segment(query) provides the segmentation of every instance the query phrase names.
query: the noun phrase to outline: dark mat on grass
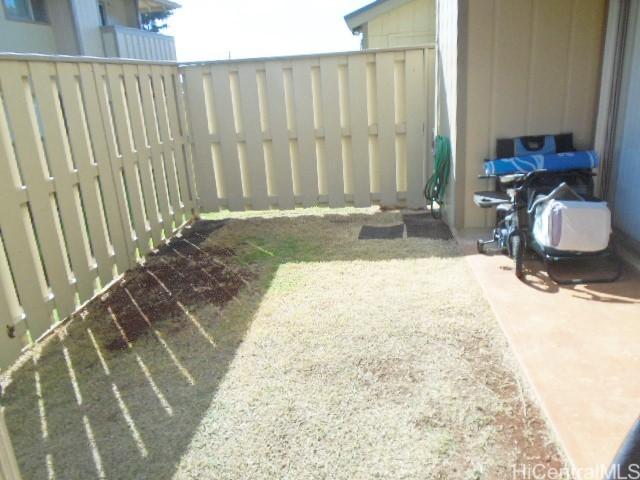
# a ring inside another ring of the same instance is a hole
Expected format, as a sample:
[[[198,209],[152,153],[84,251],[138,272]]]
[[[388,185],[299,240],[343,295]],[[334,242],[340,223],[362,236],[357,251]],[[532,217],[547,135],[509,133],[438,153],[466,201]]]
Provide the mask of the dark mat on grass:
[[[404,225],[400,224],[401,225],[383,226],[372,226],[364,225],[361,230],[358,238],[361,240],[376,239],[399,239],[403,238],[404,229]]]
[[[403,220],[406,224],[408,237],[433,239],[448,240],[453,238],[452,234],[448,226],[443,221],[435,219],[427,213],[423,214],[407,214],[403,215]]]

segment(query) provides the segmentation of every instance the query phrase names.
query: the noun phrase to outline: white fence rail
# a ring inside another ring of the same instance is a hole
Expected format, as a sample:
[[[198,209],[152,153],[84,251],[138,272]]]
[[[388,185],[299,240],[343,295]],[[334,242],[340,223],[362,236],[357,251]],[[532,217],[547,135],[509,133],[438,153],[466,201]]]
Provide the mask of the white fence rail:
[[[321,204],[338,207],[348,204],[367,206],[376,203],[387,206],[405,205],[412,207],[423,205],[422,191],[431,158],[431,149],[426,145],[432,133],[434,77],[434,48],[411,48],[402,50],[370,51],[343,54],[203,63],[184,66],[183,70],[194,151],[194,159],[200,206],[207,212],[226,207],[232,210],[278,208],[284,209]]]
[[[137,260],[174,233],[176,228],[191,218],[195,206],[186,119],[178,67],[166,65],[97,62],[0,57],[0,369],[16,359],[23,347],[49,330],[56,321],[66,317],[121,273],[135,265]]]

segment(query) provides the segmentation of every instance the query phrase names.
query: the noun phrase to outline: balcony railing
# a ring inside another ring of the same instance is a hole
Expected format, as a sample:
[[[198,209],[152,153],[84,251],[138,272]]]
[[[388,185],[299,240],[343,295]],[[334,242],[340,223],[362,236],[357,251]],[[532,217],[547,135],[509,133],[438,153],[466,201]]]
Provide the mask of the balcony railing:
[[[106,56],[113,57],[157,61],[174,61],[176,58],[174,37],[145,31],[138,29],[120,26],[105,26],[102,30]]]

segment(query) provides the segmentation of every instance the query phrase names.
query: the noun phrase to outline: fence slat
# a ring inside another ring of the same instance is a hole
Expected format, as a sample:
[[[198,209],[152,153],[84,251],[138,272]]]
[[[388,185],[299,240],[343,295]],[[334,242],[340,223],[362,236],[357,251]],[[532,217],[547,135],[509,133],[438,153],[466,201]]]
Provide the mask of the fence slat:
[[[272,159],[275,166],[276,185],[279,205],[280,209],[290,209],[295,207],[293,188],[293,183],[290,152],[289,147],[289,134],[287,124],[283,72],[282,65],[278,62],[268,62],[265,67],[269,125],[272,137]]]
[[[198,215],[200,207],[197,201],[197,189],[193,162],[192,135],[191,131],[192,127],[186,107],[186,92],[185,81],[183,71],[179,69],[174,75],[175,81],[174,86],[179,120],[183,127],[184,141],[183,147],[185,154],[185,170],[189,195],[188,196],[188,201],[183,200],[186,210],[191,211],[192,215]]]
[[[14,451],[6,424],[4,414],[4,409],[0,408],[0,478],[8,480],[21,480],[21,476],[18,465],[16,460]]]
[[[170,129],[173,133],[173,139],[172,143],[173,147],[180,194],[178,199],[181,208],[181,212],[184,216],[188,216],[191,212],[192,206],[189,183],[190,183],[187,166],[188,160],[184,147],[185,139],[185,126],[179,110],[179,104],[182,91],[176,89],[179,85],[178,80],[178,76],[173,67],[162,67],[165,80],[166,94],[166,99],[168,110],[168,117]],[[183,221],[177,221],[179,225]]]
[[[237,146],[237,136],[234,124],[234,117],[228,69],[225,65],[212,67],[211,72],[215,111],[217,122],[223,168],[225,194],[230,210],[244,210],[245,206]]]
[[[323,121],[325,145],[325,159],[327,175],[327,183],[330,207],[341,207],[345,205],[344,192],[344,183],[342,159],[341,130],[339,96],[338,57],[323,57],[320,62],[320,67]]]
[[[28,192],[31,211],[41,251],[49,281],[55,297],[55,301],[61,316],[64,317],[72,313],[75,308],[75,292],[71,282],[70,273],[66,263],[66,249],[56,217],[55,208],[50,192],[48,169],[46,165],[45,153],[42,147],[37,116],[31,95],[31,90],[24,80],[30,74],[25,63],[9,62],[0,69],[0,80],[3,92],[12,92],[5,95],[5,105],[12,124],[17,155],[22,165],[22,170]]]
[[[194,172],[200,207],[205,211],[218,211],[219,207],[218,194],[216,184],[216,177],[213,162],[213,155],[211,141],[211,135],[207,113],[206,100],[204,85],[204,68],[196,67],[185,69],[185,87],[187,99],[187,106],[189,114],[193,148]]]
[[[240,99],[247,161],[249,170],[251,193],[251,207],[258,210],[268,209],[269,205],[263,144],[260,121],[259,100],[257,82],[257,72],[254,64],[241,64],[239,68]]]
[[[140,90],[138,82],[138,70],[136,65],[123,65],[123,77],[125,96],[127,103],[127,111],[129,115],[130,127],[133,138],[133,153],[137,164],[148,224],[150,228],[153,244],[157,246],[162,240],[162,223],[156,198],[155,186],[150,162],[150,149],[147,145],[144,123],[143,119]]]
[[[425,70],[423,53],[419,51],[408,51],[405,59],[406,99],[406,140],[407,162],[407,204],[409,208],[416,208],[424,204],[423,189],[425,183],[426,137],[425,132],[426,110],[425,81],[424,74]]]
[[[118,269],[121,274],[135,264],[135,247],[130,228],[124,187],[120,178],[120,170],[117,159],[114,136],[108,115],[105,94],[105,75],[104,66],[93,66],[89,64],[78,64],[80,74],[79,78],[89,134],[93,147],[94,159],[98,167],[98,184],[104,210]]]
[[[395,206],[398,202],[396,190],[396,166],[394,88],[394,53],[386,52],[376,54],[376,94],[378,113],[377,112],[378,150],[380,165],[380,203],[385,206]]]
[[[69,141],[79,175],[80,188],[84,205],[87,211],[93,213],[85,215],[89,231],[90,241],[96,261],[101,284],[105,285],[113,279],[113,263],[110,250],[109,235],[102,206],[93,163],[91,147],[91,142],[85,121],[84,108],[78,80],[79,72],[77,65],[62,63],[57,66],[61,96],[69,128]]]
[[[66,245],[76,286],[81,303],[92,297],[94,292],[94,277],[89,268],[93,262],[88,240],[80,199],[78,195],[69,146],[65,129],[65,120],[62,116],[63,112],[59,110],[59,94],[53,80],[56,74],[55,65],[50,63],[30,63],[30,71],[34,89],[38,102],[43,129],[44,141],[48,160],[55,183],[55,193],[64,235],[62,239]]]
[[[3,100],[7,91],[0,77],[0,89],[3,93],[0,97],[0,169],[3,173],[0,177],[0,232],[3,244],[1,254],[7,256],[6,264],[12,268],[13,279],[20,294],[21,305],[30,325],[40,332],[46,331],[51,326],[51,313],[46,303],[50,294],[41,263],[30,220],[27,219],[26,205],[22,205],[18,193],[21,185],[13,148],[10,129],[4,114],[5,108]],[[6,301],[6,309],[10,311],[5,318],[12,323],[18,320],[18,309],[11,302],[12,297],[10,272],[4,267],[1,285]],[[14,346],[7,349],[7,357]],[[0,365],[1,369],[7,365]]]
[[[0,369],[3,369],[10,365],[21,353],[22,343],[20,338],[10,338],[8,334],[10,328],[14,327],[15,323],[21,319],[22,314],[21,309],[13,288],[13,282],[4,244],[1,234],[0,237]],[[40,294],[39,298],[44,298]]]
[[[153,166],[153,172],[160,212],[162,216],[162,221],[166,237],[172,234],[172,213],[170,208],[169,193],[168,187],[166,182],[164,162],[162,158],[163,154],[163,147],[160,141],[159,133],[154,102],[154,95],[151,82],[151,69],[147,66],[139,66],[138,70],[143,110],[144,120],[147,130],[147,138],[150,145],[150,150],[151,162]]]
[[[146,255],[150,250],[149,242],[150,238],[148,229],[141,188],[138,178],[136,157],[130,127],[130,122],[127,110],[123,87],[123,71],[121,65],[110,64],[106,66],[107,79],[110,93],[110,98],[105,103],[110,101],[113,111],[113,120],[121,155],[129,207],[131,212],[136,236],[136,244],[142,255]]]
[[[319,195],[316,151],[311,72],[311,66],[308,60],[294,62],[293,69],[294,101],[299,164],[303,201],[303,206],[308,207],[317,205]]]
[[[366,58],[362,56],[351,56],[348,60],[348,74],[349,104],[351,124],[351,153],[353,165],[354,191],[354,206],[359,207],[371,206],[369,164],[369,135],[367,111],[367,97]]]
[[[154,97],[159,126],[160,140],[163,150],[163,156],[165,172],[167,180],[167,185],[169,189],[169,197],[173,212],[173,219],[177,224],[181,224],[181,206],[179,196],[179,188],[177,182],[177,177],[174,159],[173,142],[173,132],[170,130],[163,77],[162,72],[162,67],[156,66],[151,67]]]
[[[51,313],[46,302],[50,295],[41,264],[37,246],[28,215],[26,206],[21,206],[15,197],[11,198],[18,191],[14,188],[5,189],[5,182],[1,182],[3,193],[0,204],[0,227],[2,231],[4,246],[11,265],[16,287],[20,293],[20,300],[26,316],[28,325],[34,339],[51,328],[52,320]],[[3,277],[3,289],[9,288],[8,279]],[[3,172],[6,165],[2,164]],[[12,321],[18,320],[12,317]],[[0,160],[5,157],[0,156]],[[4,174],[0,178],[5,178]]]

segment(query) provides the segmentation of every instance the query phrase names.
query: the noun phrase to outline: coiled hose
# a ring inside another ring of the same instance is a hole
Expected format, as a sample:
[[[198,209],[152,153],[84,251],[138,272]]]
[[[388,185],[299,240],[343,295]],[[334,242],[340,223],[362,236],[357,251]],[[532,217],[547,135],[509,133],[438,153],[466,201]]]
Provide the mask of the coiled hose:
[[[449,178],[451,159],[451,146],[448,138],[439,135],[435,137],[435,159],[434,172],[427,182],[424,189],[424,196],[430,206],[431,213],[434,218],[441,218],[441,208],[444,203],[446,188]],[[437,209],[433,208],[435,204],[439,205]]]

